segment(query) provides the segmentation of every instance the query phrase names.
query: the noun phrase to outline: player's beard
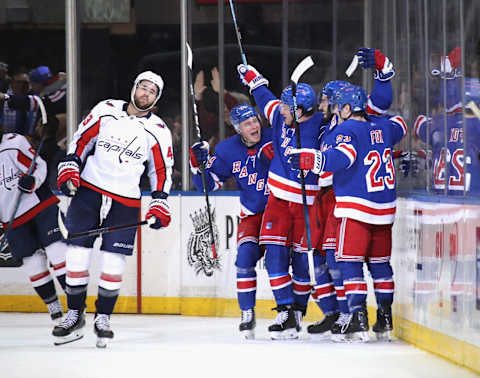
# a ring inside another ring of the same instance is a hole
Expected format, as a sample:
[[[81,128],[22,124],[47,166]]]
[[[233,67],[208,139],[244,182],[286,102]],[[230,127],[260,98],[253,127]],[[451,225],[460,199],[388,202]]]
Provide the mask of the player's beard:
[[[150,108],[152,106],[153,102],[154,101],[147,102],[149,101],[141,98],[146,98],[146,96],[139,96],[135,95],[134,98],[135,104],[138,109],[142,110],[146,110]]]

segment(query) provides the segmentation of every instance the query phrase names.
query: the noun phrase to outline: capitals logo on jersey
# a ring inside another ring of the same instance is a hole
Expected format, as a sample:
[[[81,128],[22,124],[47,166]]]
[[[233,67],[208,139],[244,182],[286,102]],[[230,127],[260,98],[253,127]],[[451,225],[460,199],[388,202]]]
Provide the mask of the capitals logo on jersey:
[[[2,248],[0,252],[0,267],[18,267],[22,265],[21,261],[14,260],[10,251],[9,252],[8,242],[3,242],[5,235],[3,232],[3,228],[0,228],[0,243],[2,246]]]
[[[194,271],[198,275],[201,273],[208,277],[212,276],[215,270],[215,269],[220,270],[220,257],[218,254],[216,259],[212,257],[211,242],[211,238],[208,219],[208,213],[206,207],[204,209],[200,209],[189,216],[192,220],[194,230],[190,235],[187,246],[187,254],[188,264],[193,267]],[[215,244],[218,248],[219,238],[218,228],[215,222],[215,211],[213,210],[211,215],[212,217],[212,225]]]

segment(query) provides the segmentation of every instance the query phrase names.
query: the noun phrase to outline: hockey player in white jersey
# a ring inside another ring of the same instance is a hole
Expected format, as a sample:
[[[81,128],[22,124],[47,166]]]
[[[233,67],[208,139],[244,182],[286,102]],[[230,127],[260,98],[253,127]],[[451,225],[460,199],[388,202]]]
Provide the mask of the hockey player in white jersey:
[[[27,174],[35,154],[27,139],[21,135],[13,133],[3,134],[3,129],[0,124],[0,220],[3,224],[9,249],[15,260],[22,261],[22,267],[28,277],[35,291],[47,306],[52,320],[57,321],[62,317],[62,305],[58,299],[53,279],[48,266],[51,264],[55,275],[62,288],[65,289],[65,257],[66,245],[61,241],[62,237],[58,229],[57,216],[59,199],[51,192],[46,181],[47,171],[47,164],[40,156],[36,157],[34,168],[31,174]],[[14,210],[15,215],[10,223]]]
[[[154,217],[156,221],[150,227],[157,229],[169,226],[171,216],[167,199],[171,186],[171,175],[173,163],[172,139],[170,131],[162,119],[152,113],[151,109],[160,98],[164,84],[160,76],[150,71],[146,71],[137,76],[131,91],[130,103],[120,100],[106,100],[97,104],[79,126],[68,149],[66,157],[59,163],[57,184],[64,194],[73,197],[66,216],[65,225],[70,233],[76,233],[104,226],[134,223],[138,221],[141,201],[140,179],[145,169],[149,177],[152,193],[152,199],[145,219]],[[136,229],[128,229],[104,234],[100,248],[101,266],[94,324],[98,347],[105,347],[107,339],[113,339],[113,333],[110,327],[110,318],[119,294],[127,256],[132,255]],[[63,322],[53,330],[57,345],[83,338],[84,315],[92,247],[96,237],[85,237],[71,240],[67,251],[67,290],[68,312]]]

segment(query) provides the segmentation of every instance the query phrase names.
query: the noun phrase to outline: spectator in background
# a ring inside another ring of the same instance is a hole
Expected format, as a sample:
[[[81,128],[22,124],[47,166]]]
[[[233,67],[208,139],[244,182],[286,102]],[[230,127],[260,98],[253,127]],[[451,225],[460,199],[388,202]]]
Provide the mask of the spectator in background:
[[[0,62],[0,92],[4,93],[5,92],[6,92],[10,84],[11,79],[8,75],[8,64],[4,62]]]
[[[29,95],[30,89],[30,80],[26,69],[20,68],[13,73],[11,81],[6,93],[0,93],[0,121],[4,126],[5,132],[13,132],[30,137],[34,134],[36,118],[36,113],[38,109],[38,102],[35,96]],[[21,96],[23,100],[23,104],[20,108],[14,105],[15,100],[15,96]]]
[[[215,67],[211,69],[212,80],[210,81],[211,87],[205,86],[205,74],[202,69],[196,76],[194,86],[195,98],[197,105],[199,118],[199,122],[201,127],[204,140],[208,141],[212,154],[215,146],[219,141],[219,137],[218,116],[219,112],[218,107],[218,96],[220,88],[220,81],[218,69]],[[229,92],[225,89],[224,94],[224,118],[226,124],[230,124],[230,110],[240,102]],[[233,128],[229,127],[225,127],[227,137],[234,135]]]

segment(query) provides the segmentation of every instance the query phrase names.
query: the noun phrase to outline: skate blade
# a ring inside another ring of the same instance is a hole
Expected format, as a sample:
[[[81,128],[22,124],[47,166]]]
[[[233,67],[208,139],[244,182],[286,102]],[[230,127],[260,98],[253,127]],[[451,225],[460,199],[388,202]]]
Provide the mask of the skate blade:
[[[255,339],[255,334],[253,330],[245,330],[240,332],[243,338],[249,340]]]
[[[272,340],[289,340],[298,339],[298,332],[294,329],[290,329],[283,331],[279,332],[273,331],[275,332],[270,332],[270,336]]]
[[[330,331],[325,331],[327,332],[319,333],[308,333],[308,334],[312,339],[317,340],[328,340],[332,338],[333,336]]]
[[[344,334],[331,334],[331,341],[340,343],[345,342],[351,341],[348,335]]]
[[[107,347],[107,341],[112,339],[106,338],[98,337],[96,343],[96,347],[99,348],[103,349]]]
[[[378,341],[386,341],[391,342],[392,340],[392,338],[391,331],[387,331],[383,332],[379,332],[375,333],[376,337]]]
[[[78,332],[76,331],[71,334],[67,336],[54,336],[55,338],[54,345],[58,346],[61,345],[73,342],[79,340],[83,338],[83,332]]]
[[[350,335],[349,341],[359,343],[365,343],[370,341],[370,337],[368,333],[368,331],[362,331],[360,332],[355,332],[351,334]]]

